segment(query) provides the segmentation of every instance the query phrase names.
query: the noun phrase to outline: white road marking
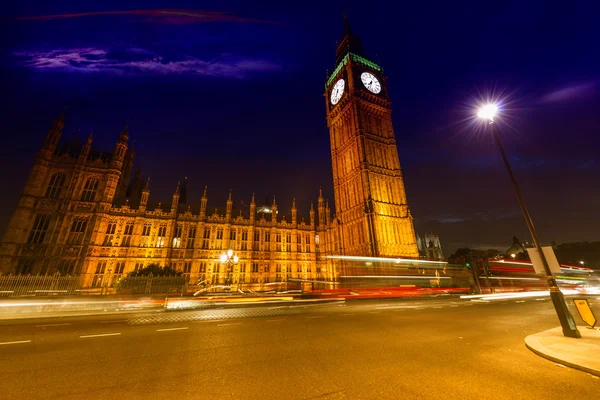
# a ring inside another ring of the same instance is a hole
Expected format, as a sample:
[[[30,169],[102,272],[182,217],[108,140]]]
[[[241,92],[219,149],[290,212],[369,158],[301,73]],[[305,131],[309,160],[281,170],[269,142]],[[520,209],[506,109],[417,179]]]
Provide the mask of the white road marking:
[[[457,305],[452,305],[449,307],[460,307]]]
[[[535,300],[538,301],[542,301],[547,300],[543,298],[539,298]]]
[[[113,336],[117,336],[122,334],[120,333],[108,333],[106,334],[86,335],[80,336],[80,340],[82,338],[92,338],[96,337]]]
[[[267,308],[270,310],[277,309],[286,308],[290,306],[278,306],[276,307],[271,307]]]
[[[218,324],[218,326],[224,326],[235,325],[239,325],[242,323],[240,322],[236,322],[234,323]]]
[[[441,306],[435,306],[431,308],[437,309],[440,309],[444,307]]]
[[[275,319],[271,320],[267,320],[266,322],[276,322],[283,321],[286,319]]]
[[[158,332],[171,331],[182,330],[186,330],[189,328],[187,327],[179,327],[175,328],[169,328],[159,329],[155,330]]]
[[[308,316],[304,318],[308,319],[323,318],[325,317],[323,316]]]
[[[521,301],[516,301],[516,303],[522,303],[526,302],[523,300],[519,300]]]
[[[63,326],[67,326],[72,324],[70,323],[64,323],[60,324],[50,324],[40,325],[36,325],[36,327],[48,327]]]
[[[26,343],[30,343],[32,341],[30,340],[23,340],[21,341],[4,342],[0,342],[0,345],[20,344]]]

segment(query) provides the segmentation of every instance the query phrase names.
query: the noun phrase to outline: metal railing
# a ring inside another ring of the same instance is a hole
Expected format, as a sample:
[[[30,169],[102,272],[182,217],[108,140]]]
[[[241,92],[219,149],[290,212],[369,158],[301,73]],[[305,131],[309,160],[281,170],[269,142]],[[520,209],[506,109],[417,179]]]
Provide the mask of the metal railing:
[[[15,296],[37,296],[60,295],[71,295],[80,293],[82,279],[79,277],[63,276],[57,275],[42,276],[30,275],[14,275],[0,276],[0,296],[10,297]]]

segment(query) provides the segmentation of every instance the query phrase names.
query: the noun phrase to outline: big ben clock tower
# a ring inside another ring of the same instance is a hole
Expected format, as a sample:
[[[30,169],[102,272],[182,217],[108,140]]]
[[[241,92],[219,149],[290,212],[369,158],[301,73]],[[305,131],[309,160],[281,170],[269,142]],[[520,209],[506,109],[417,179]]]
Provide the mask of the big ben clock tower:
[[[343,37],[337,48],[336,68],[327,80],[325,96],[332,158],[335,204],[340,230],[341,251],[343,255],[386,257],[419,257],[412,218],[408,205],[392,124],[391,107],[386,84],[386,79],[380,66],[366,58],[361,41],[351,30],[345,16]]]

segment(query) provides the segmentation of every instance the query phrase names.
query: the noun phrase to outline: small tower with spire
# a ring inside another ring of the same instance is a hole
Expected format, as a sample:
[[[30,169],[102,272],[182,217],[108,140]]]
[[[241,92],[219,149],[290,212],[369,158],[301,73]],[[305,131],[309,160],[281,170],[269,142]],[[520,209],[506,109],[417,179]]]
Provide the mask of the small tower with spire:
[[[230,220],[231,219],[232,211],[233,200],[232,199],[232,191],[230,188],[230,190],[227,202],[226,203],[226,220]]]
[[[277,207],[275,195],[274,196],[272,206],[272,215],[271,220],[273,224],[276,224],[277,222]]]
[[[126,124],[124,129],[121,133],[119,139],[115,145],[115,149],[112,156],[111,165],[112,167],[121,171],[123,167],[123,163],[126,155],[128,146],[127,143],[129,138],[128,131],[128,125]]]
[[[80,152],[78,162],[80,164],[85,164],[89,156],[91,150],[92,144],[93,135],[94,134],[90,133]]]
[[[146,210],[147,204],[149,197],[150,191],[149,187],[150,181],[150,177],[148,177],[145,186],[142,191],[140,201],[139,209],[142,213]]]
[[[320,187],[319,191],[318,204],[318,210],[319,228],[323,228],[325,225],[325,204],[324,199],[322,194],[322,190]]]
[[[325,207],[326,217],[326,226],[330,226],[329,225],[331,221],[331,217],[330,208],[327,199]]]
[[[309,214],[310,218],[310,225],[313,229],[315,225],[315,214],[313,202],[311,200],[311,206]]]
[[[207,202],[208,201],[207,194],[207,186],[205,186],[203,194],[201,199],[200,210],[200,219],[203,220],[206,218]]]
[[[55,151],[58,143],[62,135],[62,131],[64,126],[64,110],[53,122],[52,126],[48,131],[46,136],[45,141],[40,152],[40,156],[45,159],[51,158]]]
[[[297,212],[295,198],[293,198],[291,213],[292,217],[292,225],[297,225]]]
[[[177,186],[172,198],[171,213],[173,216],[177,213],[180,197],[180,182],[178,182]]]
[[[252,224],[254,223],[256,216],[256,210],[255,195],[253,192],[252,197],[249,209],[250,216],[250,220]]]

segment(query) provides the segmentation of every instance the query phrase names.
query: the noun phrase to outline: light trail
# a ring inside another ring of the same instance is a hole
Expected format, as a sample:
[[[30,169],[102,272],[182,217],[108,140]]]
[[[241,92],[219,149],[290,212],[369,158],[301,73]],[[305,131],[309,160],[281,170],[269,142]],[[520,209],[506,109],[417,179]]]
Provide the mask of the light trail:
[[[343,256],[334,255],[330,256],[324,256],[328,259],[351,260],[360,261],[389,262],[393,262],[398,264],[402,263],[419,264],[438,264],[436,265],[448,264],[447,262],[441,261],[436,261],[413,259],[392,258],[376,257],[348,256]]]

